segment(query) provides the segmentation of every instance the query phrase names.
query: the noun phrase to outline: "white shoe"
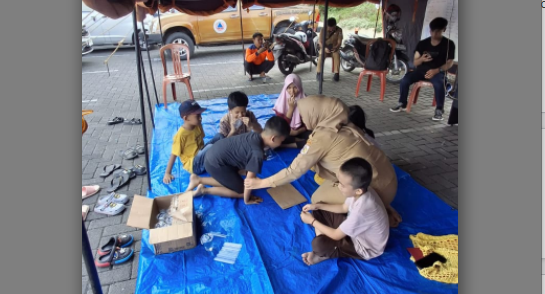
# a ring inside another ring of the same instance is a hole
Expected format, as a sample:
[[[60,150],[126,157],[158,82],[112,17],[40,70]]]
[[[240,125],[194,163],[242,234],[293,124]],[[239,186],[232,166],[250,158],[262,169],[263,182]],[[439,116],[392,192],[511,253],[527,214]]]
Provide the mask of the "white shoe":
[[[121,204],[126,204],[130,200],[127,194],[120,194],[113,192],[105,196],[98,199],[97,204],[99,205],[103,205],[110,202],[113,202]]]
[[[116,215],[120,213],[125,210],[126,206],[123,205],[123,204],[112,202],[101,205],[97,205],[97,207],[95,207],[94,212],[111,216]]]

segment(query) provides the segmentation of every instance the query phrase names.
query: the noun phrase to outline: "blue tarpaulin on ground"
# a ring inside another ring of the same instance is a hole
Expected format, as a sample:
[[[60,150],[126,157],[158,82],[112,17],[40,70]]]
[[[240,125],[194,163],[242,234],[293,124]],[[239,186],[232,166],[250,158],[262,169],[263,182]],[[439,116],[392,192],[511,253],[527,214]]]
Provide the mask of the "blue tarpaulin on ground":
[[[242,200],[207,195],[194,200],[198,231],[197,242],[203,233],[218,232],[228,236],[224,239],[218,238],[217,246],[224,242],[242,243],[242,249],[234,266],[212,260],[219,249],[209,252],[199,244],[194,249],[156,256],[148,242],[149,230],[143,230],[136,293],[168,294],[177,293],[398,293],[458,293],[458,285],[451,285],[425,279],[418,272],[406,248],[413,247],[408,235],[421,232],[432,235],[458,234],[458,213],[429,191],[418,184],[405,172],[396,167],[399,184],[398,193],[392,205],[402,215],[403,221],[398,228],[392,229],[385,253],[381,256],[369,261],[346,259],[328,260],[310,267],[301,262],[301,254],[310,251],[314,232],[313,228],[301,222],[299,215],[304,203],[285,210],[281,209],[265,190],[255,191],[255,195],[264,198],[263,204],[246,206]],[[183,170],[179,160],[175,163],[172,174],[177,178],[169,185],[162,184],[162,180],[171,151],[172,138],[183,122],[179,116],[177,103],[171,103],[166,110],[162,103],[155,108],[155,128],[152,139],[150,171],[152,182],[152,190],[147,196],[152,198],[184,191],[188,184],[189,174]],[[206,135],[205,143],[217,133],[220,118],[227,113],[226,98],[198,101],[208,109],[203,115],[203,127]],[[294,148],[275,151],[276,156],[264,164],[261,177],[267,177],[288,166],[298,153]],[[262,124],[273,114],[272,107],[278,95],[258,95],[250,97],[249,110],[253,111]],[[310,171],[292,185],[308,199],[318,187],[313,179],[314,173]]]

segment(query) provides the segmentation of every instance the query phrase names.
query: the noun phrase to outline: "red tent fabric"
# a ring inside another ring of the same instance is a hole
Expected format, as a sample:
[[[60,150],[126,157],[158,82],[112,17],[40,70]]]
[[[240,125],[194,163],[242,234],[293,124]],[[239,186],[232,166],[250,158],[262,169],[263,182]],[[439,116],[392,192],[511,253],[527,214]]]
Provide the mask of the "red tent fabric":
[[[161,1],[161,5],[157,0],[82,0],[87,6],[113,19],[117,19],[130,13],[135,9],[135,5],[145,8],[144,11],[151,14],[158,10],[165,12],[173,8],[179,11],[192,15],[210,15],[221,12],[230,6],[235,8],[237,0],[175,0]],[[258,5],[271,8],[278,8],[303,4],[311,4],[324,5],[326,0],[311,1],[313,0],[241,0],[243,8],[247,8],[253,5]],[[329,7],[351,7],[359,5],[365,2],[379,3],[379,0],[329,0]]]

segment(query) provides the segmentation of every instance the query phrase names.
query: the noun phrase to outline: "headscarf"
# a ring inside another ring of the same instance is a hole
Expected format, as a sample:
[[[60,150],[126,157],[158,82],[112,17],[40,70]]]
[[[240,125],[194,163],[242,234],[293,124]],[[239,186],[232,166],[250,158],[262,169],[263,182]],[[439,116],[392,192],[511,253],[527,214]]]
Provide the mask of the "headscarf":
[[[285,79],[284,86],[279,96],[274,105],[273,110],[277,112],[285,115],[288,111],[288,100],[290,97],[287,91],[288,86],[293,83],[299,90],[297,95],[295,96],[295,100],[298,101],[306,96],[303,90],[302,84],[301,80],[299,76],[295,74],[289,74]],[[290,125],[293,130],[298,129],[302,124],[300,113],[297,106],[294,111],[292,116]]]
[[[369,145],[374,145],[366,139],[363,131],[349,121],[349,109],[347,105],[338,98],[321,95],[311,95],[297,102],[297,106],[303,122],[308,129],[313,131],[313,135],[317,131],[330,131],[336,133],[338,133],[341,128],[347,128],[357,137]]]

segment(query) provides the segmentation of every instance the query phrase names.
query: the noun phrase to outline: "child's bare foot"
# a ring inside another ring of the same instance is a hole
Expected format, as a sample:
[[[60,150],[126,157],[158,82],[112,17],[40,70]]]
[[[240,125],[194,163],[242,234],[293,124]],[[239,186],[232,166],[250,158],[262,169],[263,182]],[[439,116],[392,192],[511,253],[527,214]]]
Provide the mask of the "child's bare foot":
[[[185,191],[190,191],[194,189],[200,184],[201,180],[199,176],[195,174],[191,174],[190,179],[189,185]]]
[[[325,260],[329,258],[325,257],[322,257],[318,256],[312,252],[309,252],[302,254],[302,258],[303,262],[309,266],[316,264]]]
[[[203,184],[200,184],[196,187],[198,188],[194,191],[193,192],[193,197],[197,197],[203,195],[205,191],[205,189]]]

